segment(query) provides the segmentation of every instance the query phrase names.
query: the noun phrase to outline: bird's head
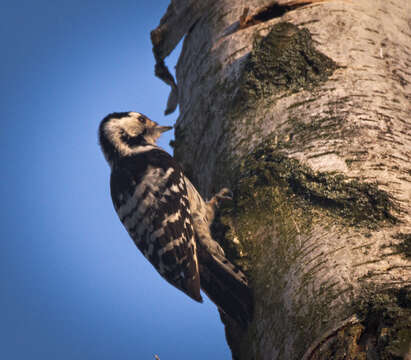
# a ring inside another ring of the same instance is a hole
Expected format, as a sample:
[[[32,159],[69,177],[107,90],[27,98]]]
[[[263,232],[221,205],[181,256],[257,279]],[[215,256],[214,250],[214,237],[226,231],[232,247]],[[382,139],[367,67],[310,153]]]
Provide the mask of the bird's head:
[[[115,158],[127,156],[150,150],[155,146],[157,140],[163,132],[173,129],[168,126],[161,126],[144,115],[137,112],[122,112],[120,113],[112,113],[105,117],[102,121],[99,128],[99,139],[102,150],[108,162],[112,164]]]

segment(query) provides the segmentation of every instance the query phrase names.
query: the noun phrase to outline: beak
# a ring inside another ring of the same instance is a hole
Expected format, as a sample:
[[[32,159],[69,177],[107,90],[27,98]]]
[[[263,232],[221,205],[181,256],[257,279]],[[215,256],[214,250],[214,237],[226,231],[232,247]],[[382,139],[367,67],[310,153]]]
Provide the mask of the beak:
[[[162,133],[170,130],[174,127],[168,126],[157,126],[157,130],[158,130]]]

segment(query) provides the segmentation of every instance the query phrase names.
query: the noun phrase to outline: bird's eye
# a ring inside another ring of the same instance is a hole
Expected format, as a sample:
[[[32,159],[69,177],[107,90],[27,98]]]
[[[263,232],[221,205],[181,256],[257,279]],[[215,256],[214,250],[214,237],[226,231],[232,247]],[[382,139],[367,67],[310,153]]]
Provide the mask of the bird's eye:
[[[138,120],[143,124],[147,123],[146,122],[146,119],[143,117],[138,117]]]

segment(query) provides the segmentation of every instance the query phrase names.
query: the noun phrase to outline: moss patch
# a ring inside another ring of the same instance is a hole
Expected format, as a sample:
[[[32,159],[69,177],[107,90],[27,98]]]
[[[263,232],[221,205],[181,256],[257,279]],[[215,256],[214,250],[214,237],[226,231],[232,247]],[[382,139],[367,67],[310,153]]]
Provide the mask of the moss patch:
[[[395,205],[389,196],[374,184],[364,184],[334,173],[322,173],[313,171],[296,160],[288,158],[276,144],[266,141],[243,159],[232,175],[234,196],[233,201],[223,204],[213,227],[213,236],[221,241],[229,259],[242,267],[251,281],[255,294],[255,308],[259,319],[282,318],[278,313],[287,313],[283,299],[280,295],[287,285],[284,275],[308,253],[314,249],[306,248],[303,240],[310,237],[312,227],[316,221],[324,222],[324,216],[329,219],[328,223],[372,229],[398,221],[393,214]],[[272,325],[252,323],[240,343],[249,344],[246,338],[264,340],[267,336],[276,340],[276,344],[286,344],[287,339],[282,339],[284,327],[294,327],[297,335],[301,329],[308,329],[301,338],[297,337],[296,341],[301,343],[297,348],[304,349],[314,340],[334,315],[328,311],[330,305],[339,295],[334,289],[335,284],[327,283],[313,295],[310,289],[312,279],[324,264],[315,262],[301,277],[301,284],[296,301],[302,301],[293,307],[302,311],[286,315],[289,323]],[[251,349],[242,349],[240,353],[246,356],[240,359],[259,359],[258,354],[253,354]],[[280,346],[276,349],[281,353],[286,351]],[[356,335],[352,333],[351,339],[357,339]],[[348,313],[348,309],[341,309],[343,313]],[[307,333],[313,336],[307,339]]]
[[[301,253],[302,249],[301,244],[298,240],[298,231],[308,231],[311,223],[310,213],[304,214],[302,209],[294,208],[288,200],[281,187],[277,183],[261,181],[257,184],[259,176],[246,171],[247,161],[237,170],[243,175],[235,176],[239,180],[234,188],[234,201],[223,204],[215,223],[213,236],[221,241],[228,257],[243,268],[251,282],[254,290],[256,319],[266,318],[269,322],[275,312],[285,311],[284,307],[279,296],[286,284],[283,276]],[[263,358],[252,349],[247,348],[247,344],[253,343],[250,339],[264,341],[268,331],[272,339],[280,339],[285,334],[278,330],[278,325],[266,326],[255,320],[249,327],[247,333],[243,335],[243,339],[235,339],[234,355],[239,354],[239,359],[258,359]],[[281,240],[275,239],[276,233]]]
[[[411,234],[407,233],[399,233],[394,236],[394,238],[400,240],[400,244],[395,245],[397,252],[401,254],[408,259],[411,259]]]
[[[370,287],[363,291],[353,307],[360,321],[351,325],[343,327],[327,339],[310,354],[309,360],[365,360],[370,359],[401,360],[411,348],[411,287],[405,287],[398,289],[380,290]]]
[[[234,200],[223,205],[213,227],[213,236],[221,241],[229,259],[242,267],[251,281],[255,296],[256,319],[288,319],[288,324],[268,324],[252,323],[240,343],[249,344],[246,338],[264,340],[268,336],[276,341],[280,354],[284,352],[287,339],[281,339],[286,332],[283,327],[293,327],[292,331],[296,334],[300,334],[300,329],[305,329],[295,341],[302,343],[297,348],[304,349],[315,339],[328,322],[332,321],[329,306],[338,295],[334,289],[335,284],[326,283],[313,296],[311,286],[312,277],[326,264],[313,262],[312,267],[308,266],[301,279],[301,284],[295,301],[302,301],[293,307],[301,310],[283,317],[281,313],[286,314],[287,310],[281,295],[287,286],[285,274],[309,252],[314,250],[305,246],[303,239],[309,238],[313,224],[317,221],[324,222],[324,217],[328,217],[331,223],[347,226],[357,226],[374,229],[382,224],[397,221],[392,213],[394,205],[386,193],[378,189],[376,185],[360,183],[335,174],[314,172],[294,159],[289,158],[276,146],[266,141],[250,154],[246,156],[232,175],[232,179],[236,179],[233,188]],[[259,359],[258,354],[253,354],[250,349],[241,349],[242,359]],[[307,339],[307,333],[313,336]]]
[[[256,38],[251,54],[245,66],[239,89],[233,104],[238,110],[243,111],[262,99],[277,93],[287,93],[315,87],[320,83],[326,81],[338,66],[335,62],[314,48],[311,36],[307,29],[300,29],[296,26],[287,22],[281,22],[273,26],[269,34],[265,37]]]
[[[364,329],[359,343],[363,348],[363,352],[366,345],[371,343],[375,347],[375,351],[378,355],[377,359],[402,359],[411,346],[411,287],[408,286],[397,289],[390,289],[382,291],[377,291],[374,289],[365,289],[359,301],[353,306],[361,319]]]
[[[376,184],[362,183],[356,180],[348,179],[344,175],[322,172],[316,172],[306,166],[302,165],[299,161],[288,157],[277,149],[277,145],[271,146],[267,140],[243,161],[238,172],[238,190],[240,197],[249,196],[260,187],[271,186],[281,187],[286,201],[298,202],[297,207],[318,209],[333,217],[338,216],[345,222],[354,225],[373,227],[382,222],[396,223],[394,212],[397,208],[391,197],[384,191],[378,188]],[[409,251],[410,236],[404,236],[404,251]]]

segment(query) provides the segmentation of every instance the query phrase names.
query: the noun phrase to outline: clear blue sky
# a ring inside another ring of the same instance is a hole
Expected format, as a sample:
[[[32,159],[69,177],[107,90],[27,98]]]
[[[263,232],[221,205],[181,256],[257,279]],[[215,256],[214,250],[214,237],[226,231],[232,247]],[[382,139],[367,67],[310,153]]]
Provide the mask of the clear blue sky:
[[[0,135],[2,169],[0,177],[1,214],[0,267],[0,358],[9,360],[88,359],[151,360],[156,352],[162,360],[197,359],[229,359],[230,355],[216,308],[207,300],[205,304],[196,303],[164,281],[137,250],[116,216],[109,195],[109,169],[97,145],[97,128],[101,119],[109,112],[135,110],[143,113],[163,124],[173,124],[178,114],[165,118],[163,114],[169,88],[154,76],[149,31],[156,27],[168,4],[168,0],[144,1],[87,1],[1,0],[0,106],[2,111]],[[168,61],[171,69],[177,59],[175,54]],[[169,138],[160,144],[167,147]]]

